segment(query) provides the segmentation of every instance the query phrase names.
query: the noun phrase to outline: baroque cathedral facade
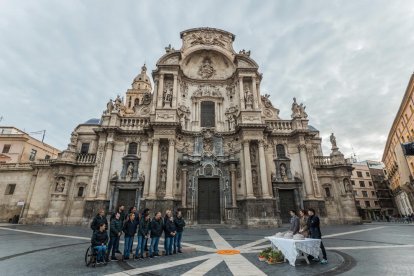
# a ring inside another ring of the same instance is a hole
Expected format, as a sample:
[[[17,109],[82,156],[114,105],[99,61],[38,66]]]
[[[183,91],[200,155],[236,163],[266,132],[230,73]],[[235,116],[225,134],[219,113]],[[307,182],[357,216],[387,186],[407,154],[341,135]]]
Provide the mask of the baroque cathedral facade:
[[[291,119],[279,118],[279,111],[270,100],[269,95],[261,95],[261,76],[257,64],[250,56],[250,51],[235,52],[233,48],[234,35],[226,31],[209,28],[197,28],[181,32],[182,46],[178,51],[169,46],[150,75],[145,65],[124,95],[109,101],[100,119],[89,121],[76,127],[72,134],[68,148],[61,153],[57,159],[39,161],[32,165],[31,178],[22,220],[26,222],[76,224],[89,222],[99,208],[103,207],[111,213],[120,204],[154,210],[181,209],[189,224],[231,224],[251,226],[276,226],[289,221],[288,210],[313,207],[325,223],[353,223],[359,221],[350,184],[352,166],[347,163],[336,145],[336,138],[331,135],[332,151],[329,156],[323,156],[319,131],[309,125],[305,106],[293,99]]]

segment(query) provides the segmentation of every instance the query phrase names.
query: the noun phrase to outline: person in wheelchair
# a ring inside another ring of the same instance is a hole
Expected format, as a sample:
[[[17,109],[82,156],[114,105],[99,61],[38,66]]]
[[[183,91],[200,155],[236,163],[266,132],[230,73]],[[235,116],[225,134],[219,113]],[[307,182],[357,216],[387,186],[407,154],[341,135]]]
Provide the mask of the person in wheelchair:
[[[108,235],[106,231],[106,224],[102,222],[99,225],[98,231],[94,231],[91,241],[93,249],[96,251],[97,255],[97,264],[104,263],[106,262],[105,258],[106,256],[106,252],[108,240]]]

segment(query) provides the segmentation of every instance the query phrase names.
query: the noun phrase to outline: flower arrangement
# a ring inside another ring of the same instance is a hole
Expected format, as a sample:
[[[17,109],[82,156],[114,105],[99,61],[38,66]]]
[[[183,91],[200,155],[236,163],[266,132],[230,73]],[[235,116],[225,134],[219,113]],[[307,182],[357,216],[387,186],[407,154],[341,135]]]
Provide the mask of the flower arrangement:
[[[259,261],[267,261],[268,255],[272,250],[272,249],[273,248],[269,247],[265,249],[259,253]]]
[[[284,261],[284,257],[281,251],[277,250],[271,250],[271,251],[267,256],[267,263],[269,264],[273,264],[282,263]]]

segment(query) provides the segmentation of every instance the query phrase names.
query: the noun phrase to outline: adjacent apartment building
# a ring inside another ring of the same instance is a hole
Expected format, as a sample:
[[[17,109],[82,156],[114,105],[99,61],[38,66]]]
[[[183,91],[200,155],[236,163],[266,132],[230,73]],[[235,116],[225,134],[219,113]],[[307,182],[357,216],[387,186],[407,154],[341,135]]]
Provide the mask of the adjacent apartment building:
[[[382,161],[385,165],[387,174],[396,204],[401,215],[407,215],[413,213],[414,207],[414,180],[413,176],[414,172],[414,156],[407,156],[403,153],[402,144],[414,141],[414,73],[410,79],[402,101],[390,130],[384,151]]]
[[[370,170],[366,161],[361,162],[353,162],[352,165],[354,169],[351,178],[351,182],[353,189],[355,197],[355,202],[358,212],[360,216],[363,220],[375,220],[381,218],[381,209],[374,185],[371,176]]]

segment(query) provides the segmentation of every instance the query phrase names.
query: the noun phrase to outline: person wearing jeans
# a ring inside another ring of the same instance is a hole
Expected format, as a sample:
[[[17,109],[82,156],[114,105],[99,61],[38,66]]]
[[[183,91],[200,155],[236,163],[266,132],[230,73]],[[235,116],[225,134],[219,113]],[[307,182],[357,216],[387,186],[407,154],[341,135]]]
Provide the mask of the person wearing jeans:
[[[128,261],[129,257],[131,249],[137,226],[135,219],[135,214],[130,212],[129,217],[129,218],[125,223],[123,227],[123,231],[125,234],[124,253],[124,259]]]
[[[97,254],[97,264],[105,262],[105,258],[106,250],[107,249],[106,244],[108,241],[108,235],[106,231],[106,224],[104,223],[100,223],[98,227],[99,230],[95,231],[94,232],[91,241],[93,248],[96,250]]]
[[[139,224],[138,235],[137,234],[138,240],[138,244],[136,250],[134,259],[144,258],[143,256],[146,242],[149,237],[149,229],[150,219],[149,214],[145,214],[145,217],[142,218]]]
[[[150,258],[152,258],[156,256],[159,256],[158,244],[163,231],[163,220],[161,216],[161,212],[157,212],[154,218],[153,219],[150,223],[150,231],[151,241],[149,251]]]
[[[182,253],[181,248],[182,248],[181,243],[182,236],[185,225],[185,222],[182,216],[182,215],[181,211],[177,211],[174,221],[176,228],[176,234],[174,238],[174,248],[173,252],[175,255],[178,251],[178,253]]]
[[[166,223],[165,228],[165,237],[166,241],[165,245],[166,249],[166,255],[172,255],[172,250],[174,241],[174,237],[176,234],[176,228],[173,217],[171,216],[170,216]]]
[[[112,261],[117,261],[115,254],[118,250],[119,246],[120,237],[122,233],[122,223],[120,219],[120,215],[121,216],[119,212],[117,212],[114,217],[111,221],[110,226],[110,239],[108,247],[108,257],[111,252],[111,248],[112,249],[112,253],[111,258]]]

